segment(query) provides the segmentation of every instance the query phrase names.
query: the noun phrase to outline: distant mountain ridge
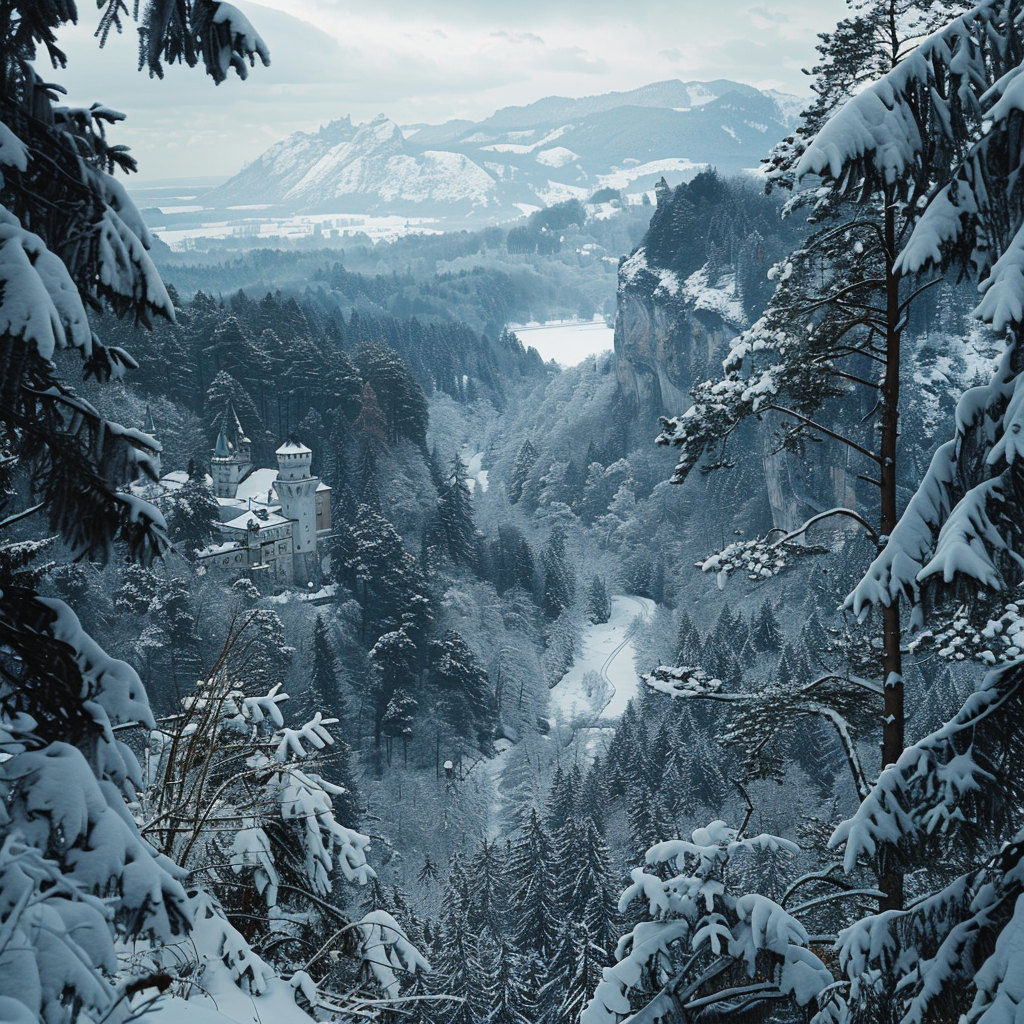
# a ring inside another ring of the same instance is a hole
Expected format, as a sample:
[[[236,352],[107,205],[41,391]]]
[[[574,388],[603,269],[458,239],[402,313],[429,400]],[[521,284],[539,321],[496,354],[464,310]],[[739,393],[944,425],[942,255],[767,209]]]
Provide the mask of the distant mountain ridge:
[[[727,174],[756,167],[774,144],[791,130],[799,99],[724,80],[693,82],[670,80],[628,91],[581,98],[547,97],[526,106],[504,108],[480,122],[458,120],[439,125],[400,126],[382,114],[364,125],[353,125],[349,117],[340,118],[315,132],[298,132],[275,144],[233,178],[204,196],[204,202],[221,207],[269,204],[297,213],[342,212],[428,216],[469,215],[491,220],[516,214],[517,208],[546,206],[570,198],[584,199],[605,188],[636,196],[651,189],[663,175],[672,185],[707,164]]]

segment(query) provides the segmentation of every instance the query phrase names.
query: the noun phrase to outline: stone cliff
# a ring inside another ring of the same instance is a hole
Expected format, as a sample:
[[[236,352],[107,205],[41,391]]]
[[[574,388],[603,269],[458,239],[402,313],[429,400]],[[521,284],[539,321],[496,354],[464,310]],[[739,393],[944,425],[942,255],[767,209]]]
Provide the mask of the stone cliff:
[[[643,419],[678,415],[690,406],[689,390],[695,382],[719,376],[731,341],[745,328],[746,320],[732,272],[721,272],[711,279],[706,265],[682,281],[674,271],[651,265],[643,245],[620,262],[614,342],[617,378],[625,396],[634,401]],[[733,439],[735,450],[746,449],[743,465],[760,462],[764,483],[766,487],[774,527],[793,529],[818,511],[837,506],[856,507],[856,475],[845,470],[846,452],[832,444],[809,444],[803,456],[775,450],[776,438],[769,424],[744,425]],[[731,472],[743,472],[741,465]]]

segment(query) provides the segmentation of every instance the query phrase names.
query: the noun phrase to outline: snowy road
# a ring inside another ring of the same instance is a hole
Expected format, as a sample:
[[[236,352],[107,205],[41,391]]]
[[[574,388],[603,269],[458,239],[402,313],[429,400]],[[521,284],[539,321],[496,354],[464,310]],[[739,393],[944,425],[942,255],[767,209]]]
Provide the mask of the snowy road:
[[[556,721],[565,726],[594,726],[614,723],[622,715],[628,701],[638,693],[639,678],[634,666],[634,640],[642,621],[646,621],[654,611],[655,603],[650,599],[628,595],[617,595],[612,598],[612,613],[609,622],[588,627],[583,636],[579,651],[571,668],[551,690],[551,710]]]

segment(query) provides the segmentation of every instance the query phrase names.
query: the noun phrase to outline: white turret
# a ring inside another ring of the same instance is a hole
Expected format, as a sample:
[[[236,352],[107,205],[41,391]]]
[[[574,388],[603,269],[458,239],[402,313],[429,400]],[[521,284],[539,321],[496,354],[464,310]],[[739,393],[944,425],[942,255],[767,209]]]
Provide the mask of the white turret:
[[[239,484],[252,470],[250,440],[245,434],[230,403],[224,412],[211,463],[211,473],[215,497],[234,498]]]
[[[309,578],[312,559],[317,546],[316,491],[320,481],[311,475],[311,450],[300,442],[289,440],[277,450],[278,476],[274,486],[281,505],[281,514],[294,522],[293,533],[293,550],[296,582],[302,582],[302,577]]]

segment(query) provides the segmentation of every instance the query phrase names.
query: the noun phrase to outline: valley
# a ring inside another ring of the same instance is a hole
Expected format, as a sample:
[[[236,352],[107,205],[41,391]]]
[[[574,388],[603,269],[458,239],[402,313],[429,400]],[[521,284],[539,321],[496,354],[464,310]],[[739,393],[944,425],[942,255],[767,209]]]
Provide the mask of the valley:
[[[935,4],[856,4],[834,35],[822,33],[806,99],[717,77],[536,102],[436,124],[342,117],[280,139],[234,175],[119,184],[110,172],[131,158],[105,140],[117,111],[62,106],[27,72],[43,34],[9,51],[0,163],[0,1021],[453,1024],[868,1024],[1013,1024],[1022,954],[1023,460],[1021,197],[1004,184],[1020,176],[1019,11],[1000,0],[955,20]],[[215,1],[138,11],[143,66],[201,62],[216,83],[270,58],[247,17]]]

